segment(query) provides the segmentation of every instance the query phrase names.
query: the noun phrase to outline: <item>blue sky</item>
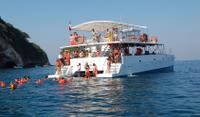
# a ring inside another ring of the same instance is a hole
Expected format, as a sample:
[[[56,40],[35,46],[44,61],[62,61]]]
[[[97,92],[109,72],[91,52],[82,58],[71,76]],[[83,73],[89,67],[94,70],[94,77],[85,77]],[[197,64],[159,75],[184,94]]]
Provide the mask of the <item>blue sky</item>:
[[[0,16],[6,21],[12,24],[16,27],[20,29],[29,34],[31,38],[29,40],[36,43],[47,52],[49,58],[51,63],[55,63],[54,62],[59,52],[59,47],[68,44],[68,30],[66,30],[69,20],[74,25],[87,21],[100,19],[109,20],[121,21],[134,24],[145,25],[149,27],[148,31],[150,35],[157,35],[159,39],[159,42],[165,43],[168,48],[170,48],[175,55],[177,60],[183,60],[200,59],[200,17],[200,0],[132,0],[73,0],[71,1],[65,0],[8,0],[1,0],[0,9]]]

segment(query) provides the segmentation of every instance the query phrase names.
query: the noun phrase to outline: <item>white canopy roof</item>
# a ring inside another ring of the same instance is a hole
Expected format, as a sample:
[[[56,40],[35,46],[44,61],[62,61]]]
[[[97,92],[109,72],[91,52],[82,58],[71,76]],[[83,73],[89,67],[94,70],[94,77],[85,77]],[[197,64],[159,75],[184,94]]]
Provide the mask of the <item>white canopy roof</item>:
[[[146,27],[147,26],[132,25],[133,24],[122,23],[114,21],[98,20],[96,21],[91,21],[77,25],[72,27],[72,30],[76,30],[91,31],[93,28],[97,31],[102,32],[106,30],[106,29],[119,28],[117,29],[122,28],[132,28],[130,27],[135,28],[141,28],[145,29]]]

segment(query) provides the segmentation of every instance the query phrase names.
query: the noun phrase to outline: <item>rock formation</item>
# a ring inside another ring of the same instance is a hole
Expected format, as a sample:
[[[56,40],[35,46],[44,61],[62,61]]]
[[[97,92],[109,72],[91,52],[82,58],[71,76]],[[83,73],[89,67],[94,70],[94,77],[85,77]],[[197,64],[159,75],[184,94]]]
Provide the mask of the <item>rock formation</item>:
[[[0,68],[12,68],[15,66],[29,67],[38,66],[48,65],[49,63],[49,61],[46,53],[37,45],[28,41],[29,36],[27,33],[23,32],[18,29],[14,27],[10,24],[5,22],[5,21],[0,18]]]

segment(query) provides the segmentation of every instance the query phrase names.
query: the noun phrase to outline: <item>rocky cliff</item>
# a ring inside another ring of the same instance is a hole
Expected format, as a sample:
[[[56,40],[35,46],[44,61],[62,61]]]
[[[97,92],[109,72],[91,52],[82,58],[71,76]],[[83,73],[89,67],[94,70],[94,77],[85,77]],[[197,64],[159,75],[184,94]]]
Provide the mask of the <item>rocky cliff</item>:
[[[37,65],[39,66],[48,65],[49,63],[49,61],[46,53],[37,45],[28,41],[29,36],[27,33],[23,32],[18,29],[14,27],[10,24],[5,22],[5,21],[0,18],[0,68],[10,68],[15,66],[32,67]]]

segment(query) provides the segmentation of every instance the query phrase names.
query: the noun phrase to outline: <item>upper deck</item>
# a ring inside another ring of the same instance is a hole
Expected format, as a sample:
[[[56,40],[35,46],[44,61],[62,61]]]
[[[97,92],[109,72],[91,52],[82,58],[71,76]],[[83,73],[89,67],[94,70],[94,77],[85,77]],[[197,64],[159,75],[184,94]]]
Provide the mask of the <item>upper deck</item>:
[[[113,44],[122,44],[126,45],[127,44],[131,46],[139,46],[150,45],[148,46],[157,45],[164,45],[157,42],[157,38],[154,36],[151,37],[147,35],[146,30],[147,32],[147,28],[146,26],[142,26],[124,23],[112,21],[91,21],[89,22],[84,23],[71,27],[70,26],[71,32],[72,31],[70,35],[70,45],[68,46],[64,46],[60,47],[60,49],[71,48],[75,47],[92,46],[104,45]]]
[[[147,42],[143,43],[141,42],[127,41],[113,41],[111,42],[98,42],[100,43],[92,42],[86,43],[74,45],[65,46],[61,46],[60,49],[74,48],[79,47],[95,46],[102,45],[116,44],[120,44],[132,46],[146,46],[144,45],[151,46],[157,45],[160,46],[165,44],[157,43]]]

